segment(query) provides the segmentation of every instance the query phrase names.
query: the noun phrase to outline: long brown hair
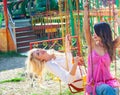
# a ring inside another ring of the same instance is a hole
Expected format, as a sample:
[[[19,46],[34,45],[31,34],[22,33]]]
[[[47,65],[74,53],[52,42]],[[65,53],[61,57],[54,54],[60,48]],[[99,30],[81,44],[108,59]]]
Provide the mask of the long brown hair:
[[[94,27],[95,32],[97,35],[98,36],[102,39],[102,42],[104,46],[107,50],[107,51],[109,54],[111,61],[113,60],[113,43],[112,32],[109,24],[105,22],[102,22],[95,24]]]

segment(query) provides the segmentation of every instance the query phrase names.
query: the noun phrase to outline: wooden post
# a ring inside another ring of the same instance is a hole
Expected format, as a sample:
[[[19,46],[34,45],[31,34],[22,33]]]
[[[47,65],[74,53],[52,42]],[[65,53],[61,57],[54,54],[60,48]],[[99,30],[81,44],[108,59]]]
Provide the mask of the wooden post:
[[[7,5],[7,0],[3,0],[4,10],[4,16],[6,27],[6,33],[7,45],[7,52],[9,49],[8,41],[9,43],[8,38],[8,18]]]

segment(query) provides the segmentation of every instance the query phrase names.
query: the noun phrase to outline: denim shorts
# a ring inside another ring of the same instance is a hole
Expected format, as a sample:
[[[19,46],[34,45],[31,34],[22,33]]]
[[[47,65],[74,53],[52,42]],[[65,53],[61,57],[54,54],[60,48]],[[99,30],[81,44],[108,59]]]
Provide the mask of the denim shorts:
[[[106,84],[101,84],[101,85],[96,87],[96,95],[119,95],[119,88],[114,88]],[[91,93],[90,95],[92,95]]]
[[[96,94],[99,95],[119,95],[119,89],[118,88],[114,88],[106,84],[101,84],[100,86],[96,87]]]

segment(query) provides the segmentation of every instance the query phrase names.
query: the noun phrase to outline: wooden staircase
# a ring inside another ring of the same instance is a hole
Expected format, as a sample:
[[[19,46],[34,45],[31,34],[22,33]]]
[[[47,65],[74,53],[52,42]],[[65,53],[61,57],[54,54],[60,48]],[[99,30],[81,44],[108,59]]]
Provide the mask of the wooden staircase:
[[[17,48],[17,52],[20,53],[26,52],[30,49],[29,44],[31,42],[36,41],[36,36],[32,30],[32,25],[31,27],[30,19],[26,19],[22,20],[21,19],[19,20],[13,20],[15,21],[15,25],[16,37]]]

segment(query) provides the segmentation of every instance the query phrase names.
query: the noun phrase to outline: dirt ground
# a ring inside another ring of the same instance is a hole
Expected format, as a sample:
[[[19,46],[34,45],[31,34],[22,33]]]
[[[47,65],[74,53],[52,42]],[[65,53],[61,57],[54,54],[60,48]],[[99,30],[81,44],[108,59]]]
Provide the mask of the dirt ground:
[[[65,84],[61,82],[61,85],[59,81],[55,81],[50,79],[51,80],[45,80],[41,85],[37,82],[39,81],[35,81],[33,87],[31,86],[32,82],[30,79],[26,78],[25,73],[25,61],[26,57],[11,57],[9,58],[0,58],[0,81],[16,78],[21,77],[25,78],[25,80],[18,82],[12,82],[4,83],[0,84],[0,95],[60,95],[60,93],[62,93],[67,89],[67,85],[65,85]],[[66,95],[68,94],[63,94]]]
[[[25,73],[25,61],[26,57],[11,57],[7,58],[0,58],[0,81],[6,80],[14,78],[19,77],[25,78],[25,80],[19,82],[15,82],[11,83],[13,82],[4,83],[0,84],[0,95],[73,95],[68,93],[63,93],[67,91],[65,90],[68,90],[68,86],[61,82],[61,86],[59,81],[55,81],[50,79],[49,80],[45,80],[40,86],[38,82],[39,81],[35,81],[33,87],[31,85],[31,80],[26,78]],[[118,58],[117,61],[117,75],[120,79],[120,58]],[[112,66],[111,69],[113,72],[114,73],[115,69],[114,71],[114,66]],[[80,95],[84,95],[82,94],[77,94]],[[62,94],[59,93],[61,92]]]

